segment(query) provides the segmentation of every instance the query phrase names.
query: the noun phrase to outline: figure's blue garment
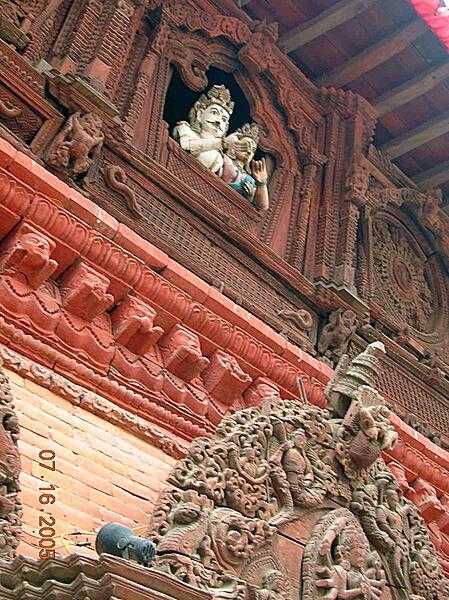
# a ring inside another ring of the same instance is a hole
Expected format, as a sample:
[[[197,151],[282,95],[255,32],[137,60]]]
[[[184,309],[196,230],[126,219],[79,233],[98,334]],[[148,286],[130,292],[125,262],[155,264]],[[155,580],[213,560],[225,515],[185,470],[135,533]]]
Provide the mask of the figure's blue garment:
[[[246,198],[252,200],[253,194],[254,193],[251,191],[249,195],[243,188],[243,184],[245,181],[251,190],[255,189],[255,181],[253,177],[248,174],[244,174],[240,180],[229,184],[231,188],[239,193]]]

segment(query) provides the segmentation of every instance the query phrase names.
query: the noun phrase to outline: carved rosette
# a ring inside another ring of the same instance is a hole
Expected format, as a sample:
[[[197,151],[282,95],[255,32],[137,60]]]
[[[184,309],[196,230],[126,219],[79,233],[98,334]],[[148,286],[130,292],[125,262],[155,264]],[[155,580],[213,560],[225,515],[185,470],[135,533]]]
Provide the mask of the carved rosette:
[[[373,221],[373,272],[374,276],[373,287],[373,300],[387,312],[389,316],[402,329],[406,327],[411,328],[415,336],[430,342],[438,342],[448,327],[448,303],[447,290],[441,275],[439,266],[435,260],[429,257],[429,251],[420,244],[415,236],[400,220],[386,213],[379,213]]]

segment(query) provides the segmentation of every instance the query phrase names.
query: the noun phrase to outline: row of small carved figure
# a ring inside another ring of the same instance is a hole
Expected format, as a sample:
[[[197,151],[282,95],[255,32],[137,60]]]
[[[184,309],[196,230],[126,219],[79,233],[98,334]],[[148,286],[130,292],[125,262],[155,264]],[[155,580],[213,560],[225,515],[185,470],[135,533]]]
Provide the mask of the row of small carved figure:
[[[24,225],[4,243],[0,261],[0,299],[4,312],[14,319],[24,317],[35,321],[40,331],[44,331],[47,339],[61,340],[73,349],[81,350],[90,365],[103,372],[112,366],[116,375],[121,373],[125,382],[139,381],[153,392],[163,391],[179,404],[187,405],[198,416],[207,415],[216,424],[231,407],[258,405],[264,396],[279,396],[279,388],[268,379],[260,377],[255,380],[242,370],[237,359],[218,348],[208,357],[204,356],[198,335],[181,324],[172,325],[168,331],[154,323],[158,315],[151,305],[137,296],[127,295],[116,307],[114,296],[108,292],[111,281],[84,262],[76,262],[55,281],[51,278],[57,273],[58,263],[50,257],[55,244],[29,225]]]

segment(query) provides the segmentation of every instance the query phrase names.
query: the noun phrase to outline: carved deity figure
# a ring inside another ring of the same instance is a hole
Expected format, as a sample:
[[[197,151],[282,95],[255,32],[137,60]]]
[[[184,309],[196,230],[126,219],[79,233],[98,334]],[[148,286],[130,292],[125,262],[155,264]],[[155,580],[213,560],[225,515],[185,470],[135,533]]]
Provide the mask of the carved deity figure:
[[[260,132],[257,123],[244,125],[227,138],[227,148],[223,158],[224,162],[222,178],[232,188],[249,200],[261,211],[266,211],[269,207],[269,199],[267,185],[268,177],[265,158],[258,161],[253,160],[258,145]]]
[[[407,587],[409,584],[409,548],[407,540],[407,505],[401,506],[400,497],[395,489],[387,489],[385,492],[384,503],[379,505],[377,509],[376,517],[379,528],[388,536],[389,542],[389,549],[386,554],[387,559],[391,569],[391,575],[394,582],[401,587]]]
[[[256,600],[286,600],[289,598],[288,587],[283,573],[277,570],[270,570],[262,576],[261,588],[256,591]]]
[[[50,165],[60,169],[65,169],[69,171],[71,175],[80,175],[87,172],[97,157],[104,141],[104,135],[102,131],[102,121],[99,116],[93,113],[87,113],[82,116],[77,112],[70,116],[62,130],[55,138],[49,150],[47,160]]]
[[[179,122],[172,133],[183,149],[196,157],[199,162],[216,175],[221,176],[223,171],[223,156],[226,145],[225,136],[229,127],[229,121],[234,108],[234,103],[231,99],[230,92],[223,85],[214,85],[207,94],[200,97],[189,112],[189,122],[183,121]],[[246,144],[241,144],[242,150]]]
[[[350,309],[338,309],[330,314],[328,322],[323,328],[318,343],[318,352],[333,362],[337,362],[347,351],[350,343],[358,326],[356,313]]]
[[[385,575],[378,555],[370,550],[368,542],[360,526],[352,516],[344,508],[329,514],[315,529],[305,551],[305,568],[307,575],[311,574],[310,583],[320,590],[326,591],[324,595],[319,594],[319,597],[328,600],[379,600],[382,596],[386,581]],[[304,597],[309,598],[307,584]],[[318,598],[314,592],[310,597]]]
[[[303,431],[297,431],[292,439],[284,441],[270,459],[272,469],[271,476],[275,490],[279,496],[281,504],[285,509],[291,509],[295,506],[311,507],[321,503],[323,495],[320,486],[316,485],[314,470],[310,460],[306,453],[307,437]]]
[[[230,118],[234,109],[234,105],[229,90],[221,85],[214,85],[206,95],[202,95],[193,106],[189,114],[189,121],[180,121],[173,130],[173,135],[183,149],[191,154],[205,167],[254,204],[258,210],[265,211],[269,206],[267,183],[268,178],[265,160],[253,161],[257,147],[260,133],[257,124],[246,124],[227,137]]]

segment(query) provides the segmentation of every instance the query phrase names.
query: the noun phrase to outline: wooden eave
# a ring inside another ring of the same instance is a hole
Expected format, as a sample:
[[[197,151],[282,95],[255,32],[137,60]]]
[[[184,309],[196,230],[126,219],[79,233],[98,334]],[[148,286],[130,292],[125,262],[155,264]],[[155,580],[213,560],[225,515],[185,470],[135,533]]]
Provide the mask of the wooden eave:
[[[442,188],[445,205],[449,203],[449,124],[446,120],[449,109],[449,55],[447,47],[414,8],[412,0],[391,0],[387,3],[376,0],[282,0],[269,4],[260,0],[249,0],[235,3],[236,10],[255,20],[278,21],[280,34],[279,45],[316,85],[340,86],[360,94],[378,108],[379,118],[375,141],[376,146],[385,150],[403,172],[425,190],[432,184]]]

